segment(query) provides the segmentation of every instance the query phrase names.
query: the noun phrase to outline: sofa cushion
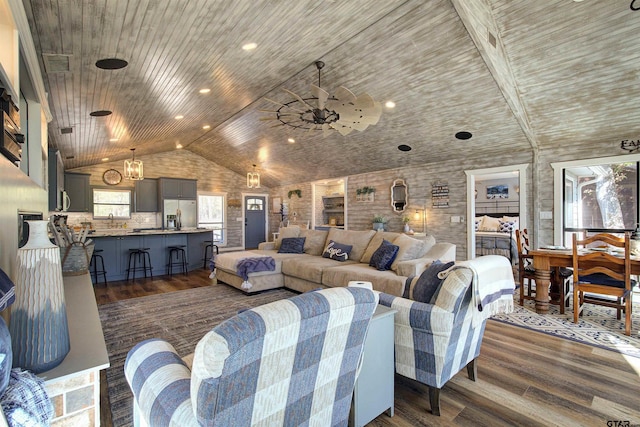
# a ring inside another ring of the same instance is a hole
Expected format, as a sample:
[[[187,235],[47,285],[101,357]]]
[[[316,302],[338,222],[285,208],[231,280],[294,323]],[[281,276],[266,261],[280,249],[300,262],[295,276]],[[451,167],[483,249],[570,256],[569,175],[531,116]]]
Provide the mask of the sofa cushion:
[[[304,250],[305,238],[303,237],[293,237],[289,238],[282,238],[281,245],[277,253],[293,253],[300,254],[304,253],[303,248]]]
[[[360,261],[372,237],[377,233],[373,230],[361,231],[341,230],[343,229],[332,228],[329,232],[327,239],[333,241],[352,246],[352,250],[350,255],[350,259]]]
[[[355,263],[351,259],[344,262],[340,262],[332,259],[314,256],[305,255],[300,256],[300,255],[282,261],[282,273],[288,276],[292,276],[301,279],[319,284],[322,283],[323,270],[341,265]]]
[[[392,232],[378,231],[374,235],[368,245],[360,261],[362,263],[369,264],[371,257],[375,251],[379,248],[383,240],[386,240],[392,243],[401,233]]]
[[[399,276],[391,270],[379,271],[374,268],[362,263],[342,264],[332,268],[327,268],[323,271],[322,278],[322,284],[329,287],[344,286],[348,286],[349,281],[354,281],[352,280],[371,282],[374,290],[386,293],[392,295],[401,296],[403,292],[407,278],[403,276]]]
[[[386,240],[383,240],[380,246],[372,256],[369,265],[375,268],[380,271],[389,270],[394,260],[397,255],[399,247]]]
[[[436,260],[422,272],[422,274],[412,281],[411,284],[409,294],[409,298],[413,300],[425,303],[433,303],[437,297],[437,295],[442,284],[443,280],[438,277],[438,273],[447,269],[453,266],[455,262],[443,263],[439,260]]]
[[[321,257],[333,259],[342,262],[348,260],[352,249],[352,245],[347,245],[331,240],[326,247]]]
[[[298,237],[300,233],[300,228],[297,226],[292,226],[290,227],[284,227],[279,229],[279,235],[277,239],[275,241],[275,249],[277,250],[279,249],[283,239],[285,238]]]
[[[321,256],[323,252],[325,247],[328,234],[328,230],[318,230],[304,229],[300,231],[299,237],[303,237],[306,239],[304,245],[304,252],[310,255]]]
[[[397,266],[399,262],[415,259],[424,256],[428,249],[424,249],[427,247],[427,242],[423,240],[419,240],[408,236],[404,234],[400,234],[393,242],[393,244],[399,247],[398,253],[394,261],[391,266],[391,270],[397,271]]]

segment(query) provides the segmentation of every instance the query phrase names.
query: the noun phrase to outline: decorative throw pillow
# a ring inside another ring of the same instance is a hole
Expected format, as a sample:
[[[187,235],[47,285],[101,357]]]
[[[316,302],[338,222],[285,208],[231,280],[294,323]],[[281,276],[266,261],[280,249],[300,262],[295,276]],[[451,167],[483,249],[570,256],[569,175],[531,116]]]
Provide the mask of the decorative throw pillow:
[[[384,239],[378,248],[371,257],[369,265],[375,268],[380,271],[389,270],[398,252],[399,247]]]
[[[321,257],[333,259],[342,262],[348,260],[353,246],[343,244],[330,240]]]
[[[497,231],[504,233],[510,233],[515,230],[516,226],[516,222],[500,220],[499,225],[499,230]]]
[[[482,225],[482,224],[484,217],[485,216],[480,216],[482,217],[475,217],[475,231],[479,231]]]
[[[289,227],[284,227],[279,229],[279,235],[277,239],[275,241],[275,249],[279,249],[282,241],[284,238],[297,237],[299,236],[300,232],[300,228],[297,226],[291,226]]]
[[[304,253],[304,247],[305,237],[292,237],[290,238],[283,238],[279,249],[277,253],[289,253],[300,254]]]
[[[497,232],[499,229],[500,223],[500,219],[492,217],[486,216],[485,216],[483,220],[481,225],[479,227],[479,231],[493,232]]]
[[[426,268],[415,282],[411,291],[411,299],[425,303],[431,303],[433,298],[437,293],[443,281],[443,279],[438,278],[438,273],[452,267],[455,263],[452,261],[447,263],[443,263],[439,260],[435,260],[430,266]]]

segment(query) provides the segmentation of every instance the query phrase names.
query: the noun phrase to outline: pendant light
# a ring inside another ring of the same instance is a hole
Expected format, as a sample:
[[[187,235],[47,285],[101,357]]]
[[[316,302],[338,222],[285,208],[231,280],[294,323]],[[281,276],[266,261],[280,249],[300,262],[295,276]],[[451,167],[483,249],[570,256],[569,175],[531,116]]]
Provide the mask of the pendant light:
[[[135,148],[132,148],[132,160],[124,160],[124,173],[125,179],[134,180],[144,180],[143,171],[143,163],[139,160],[135,160]]]
[[[250,188],[260,188],[260,177],[259,173],[255,170],[256,166],[257,165],[253,164],[253,171],[247,173],[247,187]]]

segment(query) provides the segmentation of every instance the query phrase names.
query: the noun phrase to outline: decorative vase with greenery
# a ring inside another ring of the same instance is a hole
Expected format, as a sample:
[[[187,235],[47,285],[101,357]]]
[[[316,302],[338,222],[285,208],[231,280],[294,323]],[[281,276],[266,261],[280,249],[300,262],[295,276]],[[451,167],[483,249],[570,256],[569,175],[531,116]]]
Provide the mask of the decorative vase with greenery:
[[[373,229],[377,231],[384,231],[385,226],[388,221],[387,220],[384,216],[380,215],[375,215],[373,218]]]
[[[410,231],[410,225],[409,227],[410,217],[405,215],[405,216],[402,217],[402,221],[404,225],[404,232],[406,233]]]

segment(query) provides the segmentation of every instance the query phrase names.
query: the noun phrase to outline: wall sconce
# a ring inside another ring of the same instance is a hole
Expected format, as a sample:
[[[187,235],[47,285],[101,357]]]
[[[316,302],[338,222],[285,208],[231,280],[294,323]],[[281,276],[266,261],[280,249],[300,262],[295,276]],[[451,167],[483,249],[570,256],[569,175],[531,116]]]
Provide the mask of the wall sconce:
[[[519,184],[518,186],[517,184],[514,188],[515,191],[518,195],[520,191],[520,189]]]

